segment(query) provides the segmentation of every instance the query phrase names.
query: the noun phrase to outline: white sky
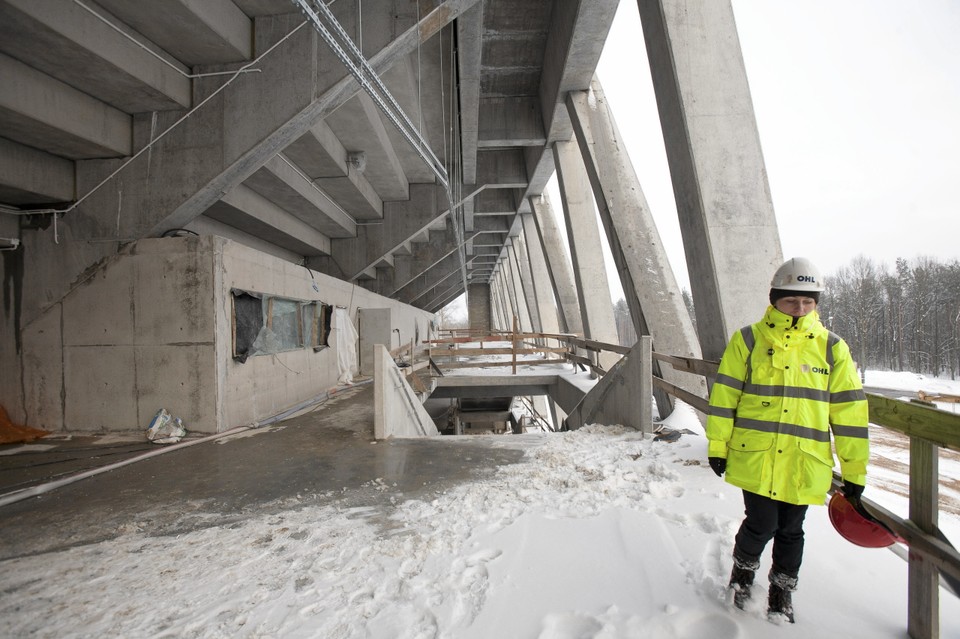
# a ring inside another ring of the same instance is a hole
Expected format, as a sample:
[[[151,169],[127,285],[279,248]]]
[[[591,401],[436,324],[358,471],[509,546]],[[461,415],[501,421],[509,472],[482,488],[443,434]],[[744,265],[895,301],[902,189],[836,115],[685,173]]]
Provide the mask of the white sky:
[[[953,185],[960,179],[960,24],[960,3],[944,0],[911,3],[889,0],[813,0],[802,3],[732,0],[785,256],[809,256],[827,273],[835,272],[859,253],[892,266],[895,258],[928,255],[944,260],[960,258],[956,249],[960,226]],[[674,201],[636,3],[622,1],[597,70],[681,287],[689,287]]]
[[[706,465],[706,442],[691,408],[682,405],[668,420],[670,427],[695,431],[672,444],[659,443],[622,427],[597,427],[550,435],[468,436],[472,446],[521,448],[524,462],[501,466],[482,478],[419,498],[409,497],[381,477],[371,477],[361,500],[346,488],[333,503],[292,487],[290,497],[226,523],[199,503],[186,504],[182,534],[150,536],[151,510],[96,542],[0,561],[0,637],[126,637],[410,639],[586,639],[745,639],[835,637],[851,639],[907,636],[906,562],[888,550],[859,548],[845,541],[830,526],[825,507],[810,507],[805,523],[806,547],[795,604],[797,625],[774,627],[764,616],[770,549],[763,555],[754,598],[745,613],[732,609],[726,584],[730,573],[733,538],[743,516],[741,491],[717,478]],[[907,499],[885,489],[907,480],[892,462],[906,460],[905,449],[873,445],[873,452],[892,461],[870,466],[866,495],[904,517]],[[868,383],[909,391],[916,386],[958,393],[960,383],[868,371]],[[960,638],[960,600],[940,590],[941,637]],[[960,526],[956,508],[960,495],[944,480],[941,490],[955,508],[939,515],[946,537],[957,543]],[[939,461],[944,479],[960,479],[960,462],[955,455]],[[270,438],[287,426],[282,423],[255,431],[254,437]],[[459,438],[443,437],[430,444],[442,447]],[[227,440],[220,444],[227,456],[237,440]]]

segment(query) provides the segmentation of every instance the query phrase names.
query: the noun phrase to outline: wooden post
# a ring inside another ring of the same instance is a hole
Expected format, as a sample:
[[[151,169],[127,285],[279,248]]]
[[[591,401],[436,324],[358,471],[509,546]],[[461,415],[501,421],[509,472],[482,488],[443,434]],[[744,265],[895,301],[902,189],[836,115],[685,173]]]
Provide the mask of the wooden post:
[[[639,419],[640,429],[642,433],[648,434],[653,432],[652,417],[652,398],[653,394],[652,375],[652,337],[648,335],[641,335],[640,340],[640,386],[639,390],[642,410]]]
[[[938,524],[938,453],[936,445],[917,437],[910,437],[910,471],[909,510],[910,520],[925,533],[935,534]],[[911,550],[909,554],[908,583],[908,634],[913,639],[939,639],[939,573],[934,564]]]
[[[515,314],[513,317],[513,323],[512,348],[511,346],[512,354],[512,374],[516,376],[517,370],[517,356],[516,352],[517,346],[518,319]]]

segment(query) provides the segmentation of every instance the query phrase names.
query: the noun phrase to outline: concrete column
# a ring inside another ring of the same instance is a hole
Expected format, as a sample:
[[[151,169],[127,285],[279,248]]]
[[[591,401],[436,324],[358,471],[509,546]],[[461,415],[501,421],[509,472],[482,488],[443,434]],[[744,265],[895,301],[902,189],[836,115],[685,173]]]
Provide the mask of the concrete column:
[[[523,235],[515,237],[513,245],[515,252],[515,256],[518,263],[520,276],[527,308],[531,324],[531,328],[533,332],[542,332],[543,328],[538,306],[535,285],[530,266],[529,256],[526,244]]]
[[[598,226],[589,182],[576,143],[559,141],[554,144],[554,155],[559,181],[575,280],[579,298],[585,336],[591,339],[618,345],[618,339]],[[599,362],[608,371],[620,357],[613,353],[603,353]]]
[[[532,198],[531,201],[538,233],[543,247],[549,275],[554,294],[560,306],[560,329],[565,332],[583,334],[583,325],[580,313],[580,306],[570,261],[548,197],[544,195],[540,198]]]
[[[509,275],[509,260],[505,258],[501,264],[501,268],[498,274],[504,302],[505,318],[504,330],[511,330],[513,323],[513,317],[518,315],[519,312],[516,305],[513,287]]]
[[[499,327],[500,323],[500,312],[498,296],[495,283],[492,281],[488,284],[489,288],[491,311],[491,322],[490,326],[491,332]]]
[[[509,259],[509,268],[516,306],[518,311],[519,323],[520,330],[523,332],[531,332],[533,331],[524,288],[524,283],[521,276],[515,244],[513,241],[506,249]]]
[[[469,325],[471,329],[482,331],[484,334],[489,333],[491,326],[491,290],[489,285],[485,284],[471,284],[468,289],[467,298],[467,302]]]
[[[501,311],[501,319],[500,330],[508,330],[512,325],[512,311],[509,302],[509,292],[506,286],[503,275],[505,262],[501,261],[496,274],[499,303]]]
[[[770,276],[782,261],[782,251],[744,65],[730,0],[637,0],[675,194],[698,323],[698,330],[704,358],[718,360],[731,333],[741,327],[758,320],[767,304]]]
[[[553,290],[551,285],[542,243],[533,213],[523,213],[521,217],[530,265],[531,275],[541,326],[541,330],[547,333],[556,333],[560,331]]]
[[[600,84],[595,78],[592,84],[592,101],[586,92],[572,92],[567,95],[568,111],[583,158],[600,215],[638,335],[651,335],[659,353],[699,358],[700,350],[694,329],[641,187]],[[702,377],[676,371],[670,366],[663,366],[661,377],[701,397],[706,397],[706,385]],[[670,406],[665,396],[659,400],[662,417],[670,413]]]

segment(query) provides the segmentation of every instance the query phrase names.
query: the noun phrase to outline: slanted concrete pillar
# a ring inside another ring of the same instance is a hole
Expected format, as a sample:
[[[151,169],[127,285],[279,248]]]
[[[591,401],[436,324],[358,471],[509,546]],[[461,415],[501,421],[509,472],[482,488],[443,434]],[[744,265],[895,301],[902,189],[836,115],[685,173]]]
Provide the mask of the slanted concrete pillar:
[[[491,298],[494,311],[492,328],[495,330],[501,330],[505,325],[505,313],[502,300],[502,292],[497,279],[494,278],[491,282]]]
[[[592,84],[592,101],[586,92],[571,92],[567,96],[568,111],[592,187],[597,206],[638,335],[649,335],[653,337],[655,350],[663,354],[700,358],[700,349],[695,332],[654,221],[613,116],[599,83],[595,78]],[[664,366],[658,372],[664,379],[701,397],[706,397],[706,385],[702,377],[676,371],[670,366]],[[672,405],[665,394],[657,398],[661,416],[669,414]]]
[[[509,258],[508,255],[501,264],[501,269],[498,275],[501,281],[501,286],[503,290],[506,312],[507,310],[506,322],[504,328],[506,330],[511,330],[513,325],[513,318],[519,316],[519,311],[516,299],[515,291],[510,273]]]
[[[704,358],[718,360],[730,335],[741,326],[757,321],[766,305],[770,276],[782,261],[782,252],[750,94],[730,0],[637,0],[675,194],[698,323],[698,330]]]
[[[559,181],[575,280],[579,298],[585,336],[591,339],[618,345],[617,334],[598,225],[589,183],[580,154],[575,142],[558,141],[554,145],[554,155]],[[607,352],[600,355],[600,365],[608,371],[619,359],[619,355]]]
[[[520,272],[519,264],[515,247],[513,242],[506,248],[508,259],[508,263],[514,299],[516,305],[519,322],[519,327],[522,332],[532,332],[532,326],[529,312],[527,306],[527,302],[524,290],[524,284]]]
[[[531,278],[533,285],[540,322],[540,330],[547,333],[556,333],[560,331],[553,290],[551,284],[540,236],[533,213],[523,213],[521,216],[531,273]]]
[[[514,239],[513,246],[516,259],[518,263],[520,276],[527,310],[530,318],[531,329],[534,333],[543,331],[536,294],[535,284],[531,270],[527,246],[522,234]]]
[[[559,321],[561,330],[568,333],[583,334],[583,329],[579,301],[570,261],[548,197],[544,194],[539,198],[531,198],[531,202],[537,229],[544,252],[552,288],[560,310]]]

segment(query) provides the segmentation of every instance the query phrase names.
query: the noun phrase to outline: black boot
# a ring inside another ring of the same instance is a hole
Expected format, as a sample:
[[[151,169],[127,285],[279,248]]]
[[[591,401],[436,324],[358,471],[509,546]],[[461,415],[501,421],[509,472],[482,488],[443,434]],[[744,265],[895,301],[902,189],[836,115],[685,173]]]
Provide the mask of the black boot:
[[[746,557],[742,555],[735,549],[733,555],[734,563],[729,583],[729,587],[734,589],[734,605],[739,609],[743,610],[747,602],[751,597],[751,587],[753,584],[756,570],[759,568],[759,560]]]
[[[768,619],[777,623],[785,619],[790,623],[795,622],[792,600],[792,592],[796,590],[798,578],[772,569],[769,575],[770,585],[768,600]]]

